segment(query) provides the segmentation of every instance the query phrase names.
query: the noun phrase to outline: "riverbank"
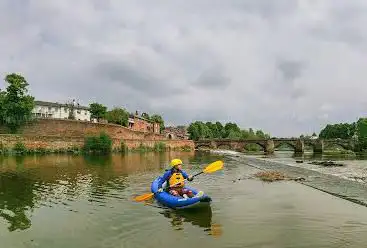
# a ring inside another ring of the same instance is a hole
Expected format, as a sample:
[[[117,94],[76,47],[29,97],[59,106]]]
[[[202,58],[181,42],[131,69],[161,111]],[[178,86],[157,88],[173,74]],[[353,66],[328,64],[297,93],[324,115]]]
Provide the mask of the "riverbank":
[[[84,153],[85,138],[50,136],[31,136],[13,135],[7,134],[9,135],[0,135],[0,154],[14,155],[15,154],[38,154],[61,153],[79,154]],[[138,152],[150,152],[157,151],[155,152],[170,151],[194,151],[194,143],[190,140],[143,140],[127,139],[123,140],[117,139],[112,139],[111,152],[115,153]]]
[[[59,153],[66,153],[79,154],[85,152],[84,148],[89,137],[98,137],[102,134],[106,135],[109,148],[107,149],[115,153],[165,151],[190,151],[194,150],[194,142],[191,140],[168,139],[163,135],[156,133],[135,131],[119,125],[113,124],[95,123],[83,121],[56,119],[38,119],[20,128],[17,134],[10,134],[6,133],[6,129],[0,127],[0,154],[36,154]],[[99,146],[98,141],[92,146]]]

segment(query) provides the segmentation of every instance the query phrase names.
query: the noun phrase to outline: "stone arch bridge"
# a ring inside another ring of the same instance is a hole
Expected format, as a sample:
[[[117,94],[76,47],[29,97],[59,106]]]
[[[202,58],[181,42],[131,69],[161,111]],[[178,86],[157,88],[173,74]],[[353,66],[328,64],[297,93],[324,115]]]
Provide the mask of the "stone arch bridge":
[[[248,139],[244,140],[216,139],[204,139],[195,141],[195,149],[205,148],[210,149],[227,149],[239,151],[243,151],[248,144],[256,144],[262,147],[265,153],[273,153],[280,145],[285,144],[292,147],[296,153],[304,153],[305,149],[305,146],[311,146],[314,153],[322,153],[325,147],[334,146],[339,146],[347,150],[355,151],[355,145],[353,140],[332,139],[328,140],[324,139],[311,139],[289,138],[274,138],[272,139]]]

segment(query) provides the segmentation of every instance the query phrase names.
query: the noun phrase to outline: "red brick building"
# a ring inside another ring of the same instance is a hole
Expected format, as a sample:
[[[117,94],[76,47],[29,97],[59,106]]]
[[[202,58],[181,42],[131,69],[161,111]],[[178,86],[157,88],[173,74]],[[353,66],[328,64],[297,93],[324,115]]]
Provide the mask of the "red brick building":
[[[153,122],[138,115],[137,111],[135,114],[130,114],[128,122],[128,127],[133,130],[135,131],[148,132],[160,134],[160,124],[155,122]]]
[[[163,134],[166,138],[171,139],[178,139],[185,140],[189,139],[189,135],[187,131],[187,128],[183,126],[180,126],[176,127],[165,127]]]

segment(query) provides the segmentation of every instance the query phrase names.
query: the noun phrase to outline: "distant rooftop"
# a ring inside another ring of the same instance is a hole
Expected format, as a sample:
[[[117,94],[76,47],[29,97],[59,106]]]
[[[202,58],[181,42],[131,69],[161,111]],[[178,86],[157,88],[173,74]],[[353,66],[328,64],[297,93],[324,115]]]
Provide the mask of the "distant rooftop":
[[[66,103],[62,103],[42,101],[35,101],[35,105],[41,106],[54,107],[66,107],[67,105]],[[80,109],[89,110],[89,107],[83,106],[76,104],[74,105],[75,109]]]

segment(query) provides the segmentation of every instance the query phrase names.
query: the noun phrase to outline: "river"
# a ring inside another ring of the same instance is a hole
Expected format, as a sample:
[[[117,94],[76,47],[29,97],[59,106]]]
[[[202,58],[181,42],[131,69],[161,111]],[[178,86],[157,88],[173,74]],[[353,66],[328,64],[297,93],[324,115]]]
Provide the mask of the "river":
[[[283,154],[270,158],[260,156],[250,157],[237,154],[197,152],[172,153],[133,153],[125,155],[113,155],[105,157],[66,155],[53,155],[18,157],[0,157],[0,239],[2,248],[39,247],[45,248],[86,247],[90,248],[119,247],[176,247],[260,247],[264,248],[309,247],[364,247],[367,240],[367,208],[362,206],[293,181],[285,181],[273,183],[265,183],[249,177],[261,169],[273,166],[264,162],[289,163],[296,158]],[[163,173],[170,159],[180,157],[185,163],[184,169],[191,174],[198,172],[208,164],[219,159],[224,160],[224,170],[211,174],[202,174],[189,184],[204,191],[212,197],[213,201],[209,208],[194,212],[176,211],[160,208],[154,201],[148,204],[134,202],[131,197],[149,192],[150,183],[157,176]],[[307,165],[303,164],[289,168],[299,168]],[[316,169],[306,169],[318,173]]]

